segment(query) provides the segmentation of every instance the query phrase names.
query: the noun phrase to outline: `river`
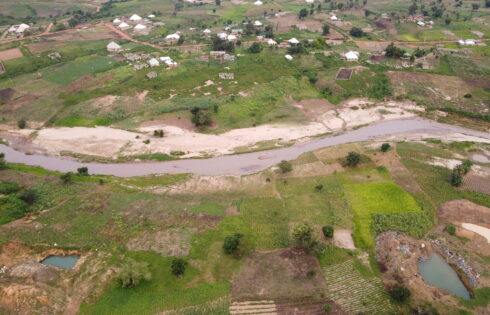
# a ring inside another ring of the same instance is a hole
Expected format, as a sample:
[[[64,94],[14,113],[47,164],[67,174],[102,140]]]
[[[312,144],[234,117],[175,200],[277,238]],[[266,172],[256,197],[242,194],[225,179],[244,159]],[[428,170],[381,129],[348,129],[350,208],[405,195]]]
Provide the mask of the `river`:
[[[98,163],[82,163],[71,159],[33,154],[28,154],[16,150],[6,145],[0,145],[0,152],[5,153],[7,162],[24,164],[43,167],[48,170],[63,172],[74,171],[78,168],[84,166],[88,167],[91,174],[111,175],[124,177],[142,176],[152,174],[175,173],[191,173],[199,175],[244,175],[258,172],[276,164],[282,160],[293,160],[303,153],[325,147],[348,143],[365,141],[400,134],[415,133],[442,134],[457,133],[484,138],[490,141],[490,133],[444,124],[421,118],[411,118],[409,119],[385,121],[335,135],[312,139],[306,142],[287,147],[272,150],[202,159],[188,159],[160,162]]]

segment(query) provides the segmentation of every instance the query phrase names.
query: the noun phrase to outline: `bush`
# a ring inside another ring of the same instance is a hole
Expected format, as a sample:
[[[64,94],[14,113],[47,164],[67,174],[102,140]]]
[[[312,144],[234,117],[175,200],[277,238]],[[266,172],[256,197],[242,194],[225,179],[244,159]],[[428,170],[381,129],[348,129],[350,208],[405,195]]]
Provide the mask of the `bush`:
[[[387,152],[391,147],[389,143],[383,143],[381,146],[381,152]]]
[[[330,26],[328,24],[324,24],[322,27],[322,35],[324,35],[324,36],[329,34],[330,32]]]
[[[23,119],[22,119],[18,121],[17,124],[18,128],[20,129],[24,129],[26,126],[26,121]]]
[[[324,313],[329,314],[332,310],[332,309],[331,305],[327,304],[325,305],[324,305],[323,309]]]
[[[260,43],[256,42],[254,42],[249,48],[249,52],[252,53],[260,53],[262,50],[262,45]]]
[[[365,35],[365,34],[362,29],[361,29],[357,27],[353,27],[350,31],[351,32],[349,32],[351,36],[357,37],[361,37]]]
[[[192,116],[191,120],[193,124],[197,127],[211,126],[212,122],[212,116],[210,112],[206,110],[203,110],[199,108],[193,108],[191,111]]]
[[[229,255],[237,253],[239,249],[240,245],[240,240],[243,236],[243,235],[239,233],[238,233],[233,234],[233,235],[225,237],[223,245],[223,249],[225,253]]]
[[[80,176],[89,176],[88,169],[87,167],[82,167],[77,169],[77,174]]]
[[[35,190],[31,189],[27,189],[20,192],[18,198],[23,201],[29,205],[30,205],[34,204],[37,200],[38,198],[37,192]]]
[[[450,235],[454,236],[456,233],[456,228],[455,226],[451,224],[447,224],[445,227],[445,229]]]
[[[22,200],[13,195],[10,195],[6,198],[1,199],[2,205],[3,203],[2,210],[0,213],[0,224],[4,224],[20,218],[24,217],[27,212],[29,212],[29,208],[27,204]]]
[[[0,153],[0,170],[6,169],[7,167],[6,161],[5,160],[5,155],[4,153]]]
[[[180,258],[175,258],[177,259],[173,259],[171,263],[171,272],[176,276],[182,276],[185,272],[186,267],[188,263],[184,260]]]
[[[140,282],[143,280],[151,280],[151,274],[148,267],[148,263],[138,262],[132,259],[128,259],[123,265],[117,279],[119,283],[122,288],[132,288],[136,286]]]
[[[361,159],[361,157],[359,153],[355,152],[349,152],[347,156],[346,157],[346,165],[350,167],[354,167],[358,165],[360,163]]]
[[[315,191],[319,192],[323,190],[324,187],[323,184],[319,184],[315,186]]]
[[[451,179],[450,181],[452,186],[456,187],[460,187],[461,186],[463,182],[463,178],[464,172],[462,165],[457,165],[453,170],[451,175]]]
[[[334,234],[334,228],[332,226],[328,225],[322,227],[322,231],[325,237],[328,238],[332,238]]]
[[[13,182],[5,181],[4,181],[0,183],[0,194],[7,195],[20,191],[20,189],[19,185]]]
[[[464,98],[472,98],[472,94],[468,94],[470,93],[466,94],[465,93]]]
[[[473,162],[470,160],[464,160],[461,165],[463,173],[463,174],[467,174],[471,169],[472,165],[473,167]]]
[[[154,130],[153,136],[154,135],[156,137],[162,137],[160,138],[164,137],[164,131],[162,130]]]
[[[292,236],[293,240],[295,241],[296,245],[302,248],[307,252],[312,252],[318,250],[320,243],[313,234],[313,228],[309,224],[305,223],[297,226],[293,229]]]
[[[290,162],[283,160],[278,165],[279,168],[282,173],[287,173],[292,171],[292,164]]]
[[[406,301],[407,301],[411,294],[410,290],[404,286],[400,285],[396,285],[390,292],[390,295],[393,300],[398,303],[403,303]]]
[[[68,172],[66,173],[65,173],[61,175],[60,176],[61,181],[66,185],[72,183],[73,179],[72,178],[73,173],[69,172]]]

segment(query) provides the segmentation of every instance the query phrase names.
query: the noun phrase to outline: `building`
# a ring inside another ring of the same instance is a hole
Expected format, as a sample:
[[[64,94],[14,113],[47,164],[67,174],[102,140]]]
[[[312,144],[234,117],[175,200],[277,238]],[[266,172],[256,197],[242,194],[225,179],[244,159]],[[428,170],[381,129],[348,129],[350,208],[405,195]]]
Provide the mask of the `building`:
[[[255,6],[259,6],[263,5],[263,2],[259,0],[258,0],[255,2],[254,3]]]
[[[425,25],[426,24],[422,21],[418,21],[417,24],[419,26],[424,27]]]
[[[271,39],[270,38],[267,42],[268,45],[271,46],[276,46],[277,44],[277,42],[275,40]]]
[[[118,52],[122,51],[122,47],[118,44],[115,42],[114,41],[110,42],[107,46],[107,50],[110,52]]]
[[[359,59],[359,52],[355,51],[350,51],[346,53],[345,52],[344,58],[345,56],[346,61],[358,61]]]
[[[157,17],[153,14],[151,14],[146,17],[150,18],[154,18]]]
[[[465,40],[459,40],[458,43],[459,45],[466,46],[472,46],[476,45],[477,41],[473,39],[467,39]]]
[[[226,40],[228,36],[228,34],[223,32],[220,33],[219,34],[218,32],[217,37],[222,40]]]
[[[137,24],[134,28],[136,31],[140,31],[146,29],[147,27],[145,25],[141,24]]]
[[[237,36],[236,36],[232,34],[231,34],[227,36],[227,40],[231,42],[233,42],[237,41]]]
[[[226,54],[226,51],[211,51],[210,53],[211,57],[216,60],[220,60],[224,59],[224,55]]]
[[[120,24],[122,21],[118,18],[115,19],[111,22],[114,24]]]
[[[160,62],[155,58],[153,58],[149,60],[148,63],[150,66],[151,67],[156,67],[160,65]]]
[[[254,21],[253,25],[257,27],[259,27],[263,26],[262,22],[261,22],[257,20],[255,21]]]
[[[292,38],[288,40],[288,43],[291,45],[295,45],[299,44],[299,40],[295,38]]]
[[[330,18],[331,21],[334,22],[340,20],[335,16],[337,15],[332,15]]]
[[[293,57],[291,55],[287,54],[286,56],[285,54],[285,59],[289,60],[287,61],[292,61],[293,59]]]
[[[120,23],[122,24],[119,24],[118,28],[119,26],[119,28],[125,30],[123,29],[128,29],[132,27],[128,24],[124,22]]]
[[[133,14],[130,18],[129,20],[133,22],[137,22],[142,20],[142,19],[139,15],[135,14]]]
[[[168,35],[167,35],[165,39],[167,43],[168,44],[172,44],[177,43],[180,38],[180,37],[181,36],[176,33]]]
[[[25,32],[26,30],[30,28],[30,26],[26,24],[23,23],[19,25],[12,25],[8,30],[8,32],[13,33],[21,34]]]

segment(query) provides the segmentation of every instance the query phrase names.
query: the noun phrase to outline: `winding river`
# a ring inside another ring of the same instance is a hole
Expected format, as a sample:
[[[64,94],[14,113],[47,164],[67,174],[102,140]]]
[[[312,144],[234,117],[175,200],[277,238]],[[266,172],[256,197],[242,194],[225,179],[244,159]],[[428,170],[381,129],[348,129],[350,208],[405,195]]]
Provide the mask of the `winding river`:
[[[74,171],[78,168],[84,166],[88,167],[91,174],[111,175],[123,177],[142,176],[152,174],[175,173],[193,173],[199,175],[242,175],[251,174],[265,169],[276,164],[282,160],[293,160],[303,153],[325,147],[348,143],[379,139],[391,136],[412,133],[423,133],[443,135],[453,133],[458,133],[483,138],[490,141],[490,133],[444,124],[421,118],[410,118],[412,119],[384,121],[337,135],[316,138],[304,143],[297,144],[289,147],[251,153],[223,156],[205,159],[188,159],[160,162],[137,162],[108,164],[104,163],[81,163],[74,160],[42,155],[23,153],[5,145],[0,145],[0,152],[6,153],[5,161],[43,167],[48,170],[63,172]]]

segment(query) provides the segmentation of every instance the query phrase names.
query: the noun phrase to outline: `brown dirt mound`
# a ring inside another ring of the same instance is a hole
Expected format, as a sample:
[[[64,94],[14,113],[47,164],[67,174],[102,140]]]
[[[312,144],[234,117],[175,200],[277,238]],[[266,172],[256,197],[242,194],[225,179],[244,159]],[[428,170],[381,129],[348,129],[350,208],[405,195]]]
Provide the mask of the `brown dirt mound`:
[[[458,223],[471,223],[483,226],[490,229],[490,208],[476,204],[467,200],[461,199],[459,200],[453,200],[442,204],[438,209],[438,216],[440,220],[457,224]]]

